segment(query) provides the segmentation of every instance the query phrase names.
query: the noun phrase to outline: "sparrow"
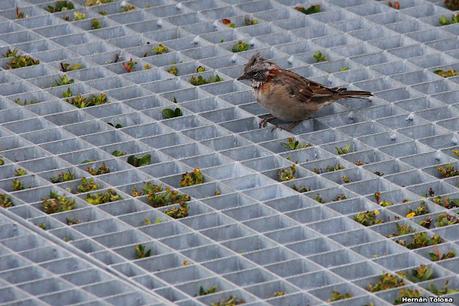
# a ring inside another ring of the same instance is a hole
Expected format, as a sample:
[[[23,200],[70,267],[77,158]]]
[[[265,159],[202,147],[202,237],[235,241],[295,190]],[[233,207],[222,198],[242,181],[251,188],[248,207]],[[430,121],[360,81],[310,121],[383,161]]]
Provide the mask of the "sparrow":
[[[267,123],[277,118],[283,121],[292,123],[286,130],[291,130],[304,120],[324,107],[338,100],[346,98],[353,98],[368,99],[373,94],[367,91],[355,91],[340,87],[329,88],[323,85],[305,78],[296,73],[282,68],[272,61],[264,58],[257,52],[249,60],[243,70],[243,74],[236,80],[251,80],[257,102],[269,111],[270,115],[264,118],[260,123],[260,127],[265,127]]]

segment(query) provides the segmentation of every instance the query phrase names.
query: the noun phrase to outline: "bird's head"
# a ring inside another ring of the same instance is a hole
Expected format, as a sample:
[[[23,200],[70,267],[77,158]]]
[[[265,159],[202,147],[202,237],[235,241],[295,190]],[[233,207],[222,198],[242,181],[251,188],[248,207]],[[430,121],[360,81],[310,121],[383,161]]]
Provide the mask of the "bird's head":
[[[244,79],[260,82],[266,81],[268,77],[270,72],[274,69],[281,69],[274,62],[267,60],[260,55],[260,53],[256,53],[251,57],[247,63],[244,68],[243,74],[236,80],[246,80]]]

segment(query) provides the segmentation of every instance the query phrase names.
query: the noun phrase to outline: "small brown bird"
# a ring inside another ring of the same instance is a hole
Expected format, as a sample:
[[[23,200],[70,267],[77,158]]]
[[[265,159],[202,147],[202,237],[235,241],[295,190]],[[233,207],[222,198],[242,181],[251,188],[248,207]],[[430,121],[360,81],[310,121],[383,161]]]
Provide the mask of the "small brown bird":
[[[307,79],[291,71],[283,69],[273,62],[265,59],[258,52],[250,58],[244,69],[244,73],[237,80],[252,80],[252,86],[255,92],[257,102],[267,109],[271,114],[260,122],[260,127],[264,127],[269,122],[277,118],[283,121],[292,122],[290,126],[286,129],[291,130],[304,120],[308,118],[323,107],[343,98],[355,98],[368,99],[368,97],[373,95],[367,91],[354,91],[343,88],[328,88],[325,86]]]

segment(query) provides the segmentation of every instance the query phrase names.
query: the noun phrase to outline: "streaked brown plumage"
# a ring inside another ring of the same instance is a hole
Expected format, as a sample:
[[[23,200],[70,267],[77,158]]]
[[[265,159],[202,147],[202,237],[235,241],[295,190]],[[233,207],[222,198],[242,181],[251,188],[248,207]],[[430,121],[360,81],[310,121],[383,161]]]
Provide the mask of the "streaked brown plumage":
[[[252,80],[252,85],[258,102],[270,112],[272,116],[267,118],[262,121],[263,124],[276,118],[289,122],[295,122],[297,124],[303,120],[308,118],[323,107],[343,98],[359,98],[372,96],[371,92],[363,91],[350,91],[345,88],[330,88],[307,79],[291,71],[283,69],[271,61],[264,59],[257,52],[248,62],[244,68],[244,72],[237,80],[247,79]]]

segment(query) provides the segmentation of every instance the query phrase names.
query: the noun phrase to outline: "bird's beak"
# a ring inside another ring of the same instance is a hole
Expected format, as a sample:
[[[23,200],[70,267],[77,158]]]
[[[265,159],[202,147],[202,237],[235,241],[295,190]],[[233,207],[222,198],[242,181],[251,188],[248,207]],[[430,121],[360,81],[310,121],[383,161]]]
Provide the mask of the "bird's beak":
[[[238,76],[237,80],[242,80],[249,79],[248,75],[245,73],[243,74],[239,77]]]

